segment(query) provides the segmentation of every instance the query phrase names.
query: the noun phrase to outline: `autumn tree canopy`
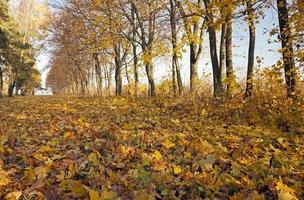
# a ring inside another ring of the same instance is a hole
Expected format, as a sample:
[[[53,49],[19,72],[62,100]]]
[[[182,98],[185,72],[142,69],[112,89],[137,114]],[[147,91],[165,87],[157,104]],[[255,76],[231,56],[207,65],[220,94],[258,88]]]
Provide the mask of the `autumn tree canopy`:
[[[138,90],[146,89],[149,96],[156,96],[159,84],[155,79],[156,70],[165,71],[157,65],[171,65],[168,76],[170,77],[167,87],[171,87],[174,95],[181,95],[183,91],[197,93],[199,87],[205,87],[197,71],[204,69],[200,64],[202,54],[210,56],[213,78],[213,96],[231,95],[243,92],[248,97],[255,93],[262,92],[257,90],[257,72],[257,66],[260,60],[255,54],[256,42],[256,28],[260,25],[258,19],[268,17],[269,10],[274,10],[278,13],[277,18],[279,23],[270,30],[267,37],[277,36],[281,42],[282,48],[276,50],[282,53],[282,60],[276,60],[272,69],[280,68],[286,85],[281,84],[281,89],[289,96],[294,96],[300,88],[301,82],[297,83],[297,79],[301,79],[301,64],[302,57],[301,32],[301,26],[293,26],[297,23],[302,24],[298,14],[302,7],[301,3],[288,4],[284,1],[272,2],[260,0],[252,1],[235,1],[231,0],[211,1],[184,1],[176,0],[160,1],[156,0],[142,1],[117,0],[113,1],[75,1],[71,0],[61,4],[53,4],[56,10],[52,22],[53,37],[52,42],[56,47],[48,79],[48,84],[53,86],[59,93],[82,94],[110,94],[114,86],[116,95],[129,94],[138,95]],[[233,44],[234,24],[242,22],[247,23],[248,35],[248,44],[247,59],[248,67],[243,69],[247,74],[245,85],[235,75],[234,56],[235,49]],[[188,51],[190,55],[189,62],[181,65],[182,58]],[[182,77],[181,71],[187,67],[190,72],[190,77]],[[67,71],[66,77],[55,75],[63,70]],[[59,56],[66,64],[58,64]],[[171,64],[162,61],[170,59]]]

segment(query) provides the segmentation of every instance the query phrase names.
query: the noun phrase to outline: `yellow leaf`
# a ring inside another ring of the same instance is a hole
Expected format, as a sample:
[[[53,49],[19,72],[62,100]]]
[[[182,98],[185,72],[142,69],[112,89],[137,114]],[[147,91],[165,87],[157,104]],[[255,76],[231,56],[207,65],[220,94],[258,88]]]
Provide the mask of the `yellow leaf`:
[[[171,142],[171,141],[167,139],[168,140],[166,140],[162,143],[164,147],[167,147],[165,148],[169,149],[175,146],[175,144]]]
[[[42,166],[38,167],[37,166],[34,170],[34,171],[36,175],[37,179],[45,179],[47,177],[49,170],[49,168],[45,166],[44,167]]]
[[[71,191],[75,194],[73,195],[80,196],[81,196],[85,193],[86,193],[85,189],[84,188],[80,183],[71,181],[70,186]]]
[[[278,194],[279,200],[298,200],[298,199],[295,195],[295,190],[286,185],[280,180],[276,183],[276,188],[278,192]]]
[[[5,153],[5,150],[2,143],[0,141],[0,153]]]
[[[92,190],[90,190],[89,193],[90,200],[100,200],[100,197],[99,192]]]
[[[280,179],[279,181],[276,182],[276,189],[279,191],[283,191],[281,190],[294,194],[295,192],[296,191],[292,188],[291,188],[283,183]]]
[[[4,186],[10,183],[10,179],[8,178],[8,174],[6,172],[2,171],[1,166],[0,168],[0,186]]]
[[[54,150],[49,146],[44,146],[40,148],[36,151],[38,152],[45,153],[51,152]]]
[[[176,174],[177,175],[181,173],[182,171],[182,169],[178,166],[174,166],[174,170],[173,168],[174,174]]]
[[[135,192],[134,200],[154,200],[155,198],[151,195],[149,194],[145,191],[137,191],[139,192]]]
[[[73,135],[73,133],[71,132],[66,132],[64,135],[64,139],[70,139]]]
[[[90,153],[88,157],[89,161],[90,161],[96,166],[98,166],[99,162],[98,161],[97,155],[94,153]]]
[[[157,149],[152,156],[154,159],[159,160],[163,157],[162,156],[161,154]]]
[[[4,200],[17,200],[22,196],[22,192],[18,191],[13,192],[9,193],[4,197]]]
[[[282,190],[278,193],[278,199],[281,200],[297,200],[299,199],[292,194],[286,191]]]
[[[277,140],[280,145],[284,148],[288,148],[288,144],[287,141],[286,141],[282,138],[278,138]]]
[[[113,200],[117,198],[117,196],[115,192],[108,191],[107,189],[103,191],[100,196],[101,197],[100,200]]]

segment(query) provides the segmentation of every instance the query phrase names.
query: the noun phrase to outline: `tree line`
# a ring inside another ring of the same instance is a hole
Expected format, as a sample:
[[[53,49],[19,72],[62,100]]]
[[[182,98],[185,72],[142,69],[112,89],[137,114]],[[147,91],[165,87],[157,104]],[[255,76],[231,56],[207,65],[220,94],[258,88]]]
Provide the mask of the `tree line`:
[[[42,27],[47,27],[46,13],[47,7],[41,4],[39,4],[34,0],[21,0],[14,4],[9,4],[9,0],[0,0],[0,97],[3,97],[2,91],[6,88],[8,96],[13,96],[14,93],[24,95],[32,93],[34,88],[40,86],[41,79],[39,70],[36,67],[36,59],[37,53],[41,46],[36,43],[46,35],[46,31],[43,31]]]
[[[288,4],[287,0],[244,0],[240,1],[232,0],[142,0],[69,0],[64,3],[53,5],[57,12],[53,15],[51,31],[53,36],[50,42],[55,47],[47,79],[47,84],[53,87],[56,93],[83,94],[94,92],[98,94],[111,94],[112,83],[115,83],[115,94],[119,96],[123,94],[124,89],[128,94],[138,95],[141,85],[141,72],[143,68],[147,85],[147,94],[152,97],[157,95],[157,88],[155,78],[155,66],[160,57],[170,61],[170,85],[172,94],[181,95],[186,92],[197,92],[200,83],[199,64],[202,54],[209,53],[212,68],[213,96],[232,95],[237,81],[234,66],[233,53],[234,49],[232,39],[234,23],[239,18],[246,22],[248,30],[247,74],[244,94],[247,98],[254,94],[254,87],[256,59],[256,29],[260,18],[267,16],[266,10],[273,9],[277,13],[278,25],[268,33],[276,36],[283,47],[278,51],[282,54],[282,60],[273,65],[284,71],[285,87],[287,96],[291,97],[295,95],[301,75],[301,65],[303,61],[303,17],[304,5],[302,1],[294,1]],[[185,53],[185,49],[189,50],[190,56],[187,67],[190,72],[189,80],[183,80],[181,73],[181,58]],[[185,83],[189,81],[189,90]],[[208,47],[208,53],[204,47]]]

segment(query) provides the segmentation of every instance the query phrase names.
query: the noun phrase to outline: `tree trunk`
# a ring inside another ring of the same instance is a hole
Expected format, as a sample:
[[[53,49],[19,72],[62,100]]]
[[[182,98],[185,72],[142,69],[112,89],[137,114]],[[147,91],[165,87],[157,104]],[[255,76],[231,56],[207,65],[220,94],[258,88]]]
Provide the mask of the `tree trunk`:
[[[248,97],[252,96],[253,84],[253,71],[254,67],[255,51],[255,42],[256,38],[254,16],[254,11],[252,7],[252,2],[253,1],[249,0],[247,2],[247,14],[249,30],[249,41],[248,60],[247,70],[246,89],[245,96]]]
[[[131,82],[128,70],[128,65],[125,61],[125,65],[124,63],[125,67],[126,78],[128,83],[128,90],[127,91],[128,95],[131,95]]]
[[[178,95],[177,94],[177,83],[176,74],[176,70],[174,57],[173,55],[172,62],[172,87],[174,96]]]
[[[232,89],[232,87],[235,83],[233,67],[232,56],[233,58],[232,47],[232,11],[230,10],[228,10],[227,15],[227,21],[226,40],[226,75],[228,80],[227,83],[227,94],[230,95],[231,95]]]
[[[15,80],[14,81],[10,81],[8,89],[8,95],[9,97],[13,97],[13,93],[15,86],[16,83]]]
[[[3,94],[2,93],[4,84],[3,83],[3,72],[1,68],[1,65],[0,68],[0,98],[4,97],[3,96]]]
[[[116,96],[121,96],[122,94],[122,67],[121,54],[120,50],[121,51],[119,44],[117,45],[116,45],[114,49],[115,49],[115,75],[116,91]]]
[[[132,44],[133,52],[133,60],[134,76],[134,95],[137,96],[138,96],[138,89],[139,81],[138,66],[138,61],[137,52],[136,45],[134,44]]]
[[[96,80],[97,88],[97,93],[101,95],[102,95],[102,77],[101,68],[99,60],[98,55],[97,53],[93,53],[93,57],[95,65]]]
[[[174,0],[176,7],[178,8],[182,18],[184,26],[185,31],[190,42],[190,92],[195,92],[193,91],[197,90],[197,86],[199,81],[198,72],[198,64],[200,57],[202,53],[202,45],[201,41],[203,40],[205,24],[204,22],[200,28],[200,23],[197,21],[193,23],[189,18],[186,13],[184,9],[180,0]],[[180,73],[180,69],[177,69],[177,80],[180,86],[179,89],[182,90],[182,83]],[[201,7],[203,2],[199,0],[195,3],[197,7]],[[194,37],[200,41],[199,43],[193,41],[193,37]],[[176,65],[177,67],[180,65]]]
[[[196,91],[198,82],[198,59],[196,57],[197,53],[196,55],[197,44],[191,42],[190,47],[190,91],[192,92]]]
[[[218,60],[217,52],[216,35],[216,31],[213,24],[213,14],[207,11],[208,30],[209,34],[209,39],[210,53],[213,71],[213,79],[214,91],[214,95],[215,97],[220,96],[220,95],[222,92],[222,84],[220,68]],[[204,0],[205,6],[207,9],[209,6],[210,0]]]
[[[221,79],[223,79],[224,76],[223,73],[225,65],[225,53],[226,39],[226,35],[227,25],[228,24],[224,23],[223,22],[221,30],[221,34],[220,51],[220,68],[219,70],[221,75]]]
[[[170,0],[170,13],[171,33],[172,52],[172,74],[173,88],[173,92],[175,96],[177,93],[177,88],[178,86],[178,90],[179,96],[182,92],[182,83],[180,73],[178,58],[176,50],[177,46],[177,37],[176,18],[176,7],[174,3],[174,0]]]
[[[15,96],[18,96],[19,95],[19,91],[21,87],[20,84],[21,83],[17,80],[15,84]]]
[[[176,71],[177,79],[179,94],[181,95],[183,92],[183,87],[182,80],[181,76],[180,67],[178,63],[178,62],[175,63]]]
[[[289,23],[289,19],[287,5],[287,0],[277,0],[278,10],[278,15],[280,31],[282,48],[283,50],[283,59],[285,75],[285,79],[287,87],[287,97],[291,97],[296,94],[295,93],[296,83],[295,76],[296,72],[294,58],[293,46],[292,44],[291,31]]]
[[[153,97],[156,96],[156,91],[154,79],[153,72],[153,64],[149,62],[148,64],[147,62],[145,66],[148,79],[149,88],[148,89],[148,95],[149,97]]]
[[[81,78],[81,83],[80,81],[81,85],[80,83],[81,89],[81,95],[85,95],[85,84],[83,80]]]
[[[111,64],[110,67],[108,71],[108,88],[109,96],[111,96],[112,84],[112,76],[114,68],[113,64],[112,66]]]
[[[138,96],[138,91],[139,79],[138,68],[138,64],[137,47],[135,42],[136,36],[136,32],[135,19],[135,15],[134,6],[132,6],[131,9],[131,15],[132,33],[132,39],[133,39],[132,43],[133,59],[134,77],[134,95],[137,96]]]

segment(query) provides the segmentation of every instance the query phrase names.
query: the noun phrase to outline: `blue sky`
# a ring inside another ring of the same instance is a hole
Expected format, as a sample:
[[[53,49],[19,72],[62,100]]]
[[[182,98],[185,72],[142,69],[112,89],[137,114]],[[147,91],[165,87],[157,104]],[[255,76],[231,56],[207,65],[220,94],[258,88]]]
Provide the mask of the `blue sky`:
[[[279,43],[267,43],[270,38],[268,31],[265,35],[265,30],[271,30],[274,26],[278,24],[276,11],[272,8],[265,9],[265,18],[259,20],[256,31],[257,38],[256,39],[256,57],[264,58],[263,59],[260,67],[267,67],[273,65],[276,61],[280,59],[280,55],[277,50],[281,47]],[[243,78],[246,73],[247,62],[248,42],[248,30],[246,22],[242,19],[234,20],[233,31],[233,42],[234,46],[233,51],[234,56],[233,58],[234,68],[238,77]],[[207,33],[206,35],[204,48],[204,52],[199,65],[199,73],[201,77],[204,74],[211,74],[211,66],[209,53],[208,40]],[[42,70],[42,82],[44,84],[48,70],[43,70],[48,66],[51,56],[51,54],[46,50],[41,52],[41,54],[37,58],[37,65],[39,70]],[[164,76],[168,76],[170,73],[170,62],[164,61],[159,61],[155,67],[155,76],[158,81],[162,79]],[[189,81],[189,52],[187,51],[183,56],[181,61],[182,67],[182,75],[183,81],[187,84]],[[45,2],[48,0],[40,0]],[[188,46],[184,48],[188,50]]]

